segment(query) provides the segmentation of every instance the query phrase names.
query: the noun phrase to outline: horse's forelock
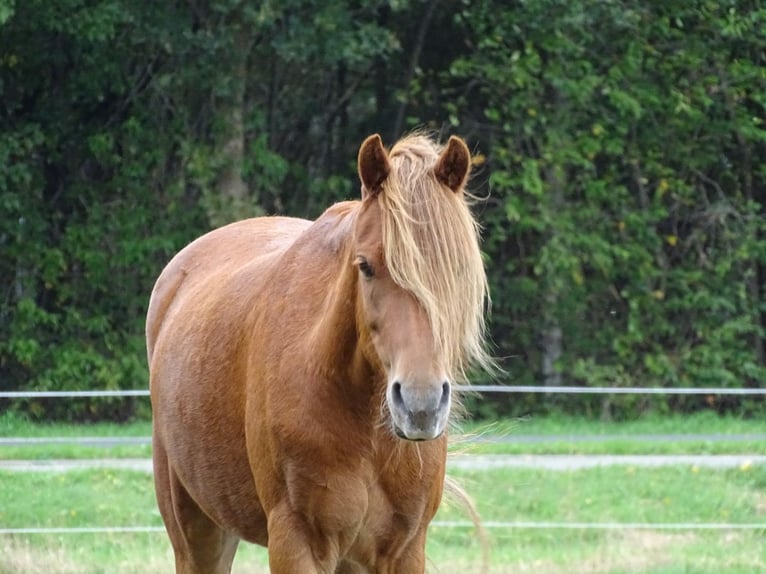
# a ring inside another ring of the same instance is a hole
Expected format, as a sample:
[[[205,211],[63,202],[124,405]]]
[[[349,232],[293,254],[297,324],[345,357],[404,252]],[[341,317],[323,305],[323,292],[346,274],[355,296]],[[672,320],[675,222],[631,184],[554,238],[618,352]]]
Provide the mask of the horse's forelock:
[[[485,350],[485,312],[489,302],[488,287],[479,245],[479,228],[468,207],[464,193],[454,193],[438,182],[432,170],[442,149],[431,139],[419,133],[399,141],[391,150],[390,157],[392,169],[379,197],[381,208],[384,252],[387,265],[394,281],[414,294],[429,317],[437,346],[443,355],[452,380],[465,382],[468,368],[473,364],[491,370],[494,363]]]

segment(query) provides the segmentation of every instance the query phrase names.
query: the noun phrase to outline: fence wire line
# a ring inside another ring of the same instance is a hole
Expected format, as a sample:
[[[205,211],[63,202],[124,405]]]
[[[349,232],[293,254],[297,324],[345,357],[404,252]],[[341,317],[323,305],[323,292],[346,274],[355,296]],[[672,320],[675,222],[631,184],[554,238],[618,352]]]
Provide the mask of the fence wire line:
[[[116,397],[142,397],[149,396],[149,389],[139,389],[137,390],[99,390],[77,391],[6,391],[0,392],[0,398],[16,399],[27,398],[93,398]]]
[[[715,388],[697,387],[681,388],[637,387],[592,387],[570,386],[512,386],[490,385],[469,385],[457,387],[458,391],[485,393],[523,393],[546,394],[636,394],[659,395],[766,395],[766,388]]]
[[[489,393],[572,394],[623,394],[668,395],[725,395],[748,396],[766,396],[766,388],[710,388],[706,387],[672,388],[646,387],[595,387],[561,386],[513,386],[491,385],[458,385],[454,388],[459,392]],[[47,398],[97,398],[120,397],[149,397],[149,390],[144,389],[136,390],[99,390],[77,391],[0,391],[0,399]]]
[[[706,530],[724,531],[745,530],[766,530],[766,523],[626,523],[612,522],[598,523],[576,522],[535,522],[513,521],[486,521],[481,524],[485,529],[523,529],[554,530],[558,529],[575,530]],[[39,527],[17,528],[0,528],[0,535],[15,535],[22,534],[35,535],[58,534],[66,535],[73,534],[145,533],[165,532],[165,528],[160,526],[114,526],[112,527]],[[475,528],[475,523],[468,521],[433,521],[430,526],[436,528]]]
[[[83,437],[74,436],[70,437],[0,437],[0,447],[49,445],[70,444],[85,446],[112,447],[130,445],[146,446],[151,444],[152,440],[151,436],[123,436]],[[760,438],[766,439],[766,434],[761,437],[755,435],[754,441]],[[743,439],[735,437],[738,440],[748,440],[751,438]]]

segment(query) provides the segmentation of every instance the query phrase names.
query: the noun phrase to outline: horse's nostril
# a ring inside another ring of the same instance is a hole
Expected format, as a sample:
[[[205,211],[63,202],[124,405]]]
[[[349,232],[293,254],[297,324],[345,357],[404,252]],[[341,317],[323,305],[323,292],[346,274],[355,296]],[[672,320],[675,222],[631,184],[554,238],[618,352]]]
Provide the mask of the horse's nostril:
[[[400,407],[404,405],[404,401],[402,396],[401,383],[396,380],[392,385],[391,393],[394,404]]]
[[[449,382],[445,381],[442,386],[442,395],[440,401],[440,407],[446,407],[450,399],[451,387]]]

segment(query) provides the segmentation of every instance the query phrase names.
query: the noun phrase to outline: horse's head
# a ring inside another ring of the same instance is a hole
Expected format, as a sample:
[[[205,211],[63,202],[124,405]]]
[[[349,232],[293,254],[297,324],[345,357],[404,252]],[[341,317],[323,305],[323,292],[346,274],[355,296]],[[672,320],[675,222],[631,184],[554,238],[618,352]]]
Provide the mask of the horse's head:
[[[407,440],[429,440],[439,437],[446,429],[452,404],[452,385],[463,378],[468,364],[475,361],[487,366],[491,362],[483,350],[484,310],[487,288],[478,242],[477,227],[466,204],[463,190],[470,168],[470,154],[464,142],[453,136],[442,150],[425,136],[412,136],[398,143],[389,154],[378,135],[368,137],[360,148],[358,163],[363,200],[354,228],[353,262],[359,268],[357,322],[369,337],[374,361],[379,362],[387,376],[386,400],[394,433]]]

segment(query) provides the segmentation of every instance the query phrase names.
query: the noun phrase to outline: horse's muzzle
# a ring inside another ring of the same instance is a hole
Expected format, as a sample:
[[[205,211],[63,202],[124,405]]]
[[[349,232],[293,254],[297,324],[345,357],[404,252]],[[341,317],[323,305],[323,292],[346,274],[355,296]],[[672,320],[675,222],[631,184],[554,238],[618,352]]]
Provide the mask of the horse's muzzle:
[[[451,388],[449,383],[445,381],[440,385],[417,386],[404,384],[395,380],[390,386],[387,397],[395,434],[401,438],[414,441],[432,440],[442,435],[447,425],[451,404]]]

